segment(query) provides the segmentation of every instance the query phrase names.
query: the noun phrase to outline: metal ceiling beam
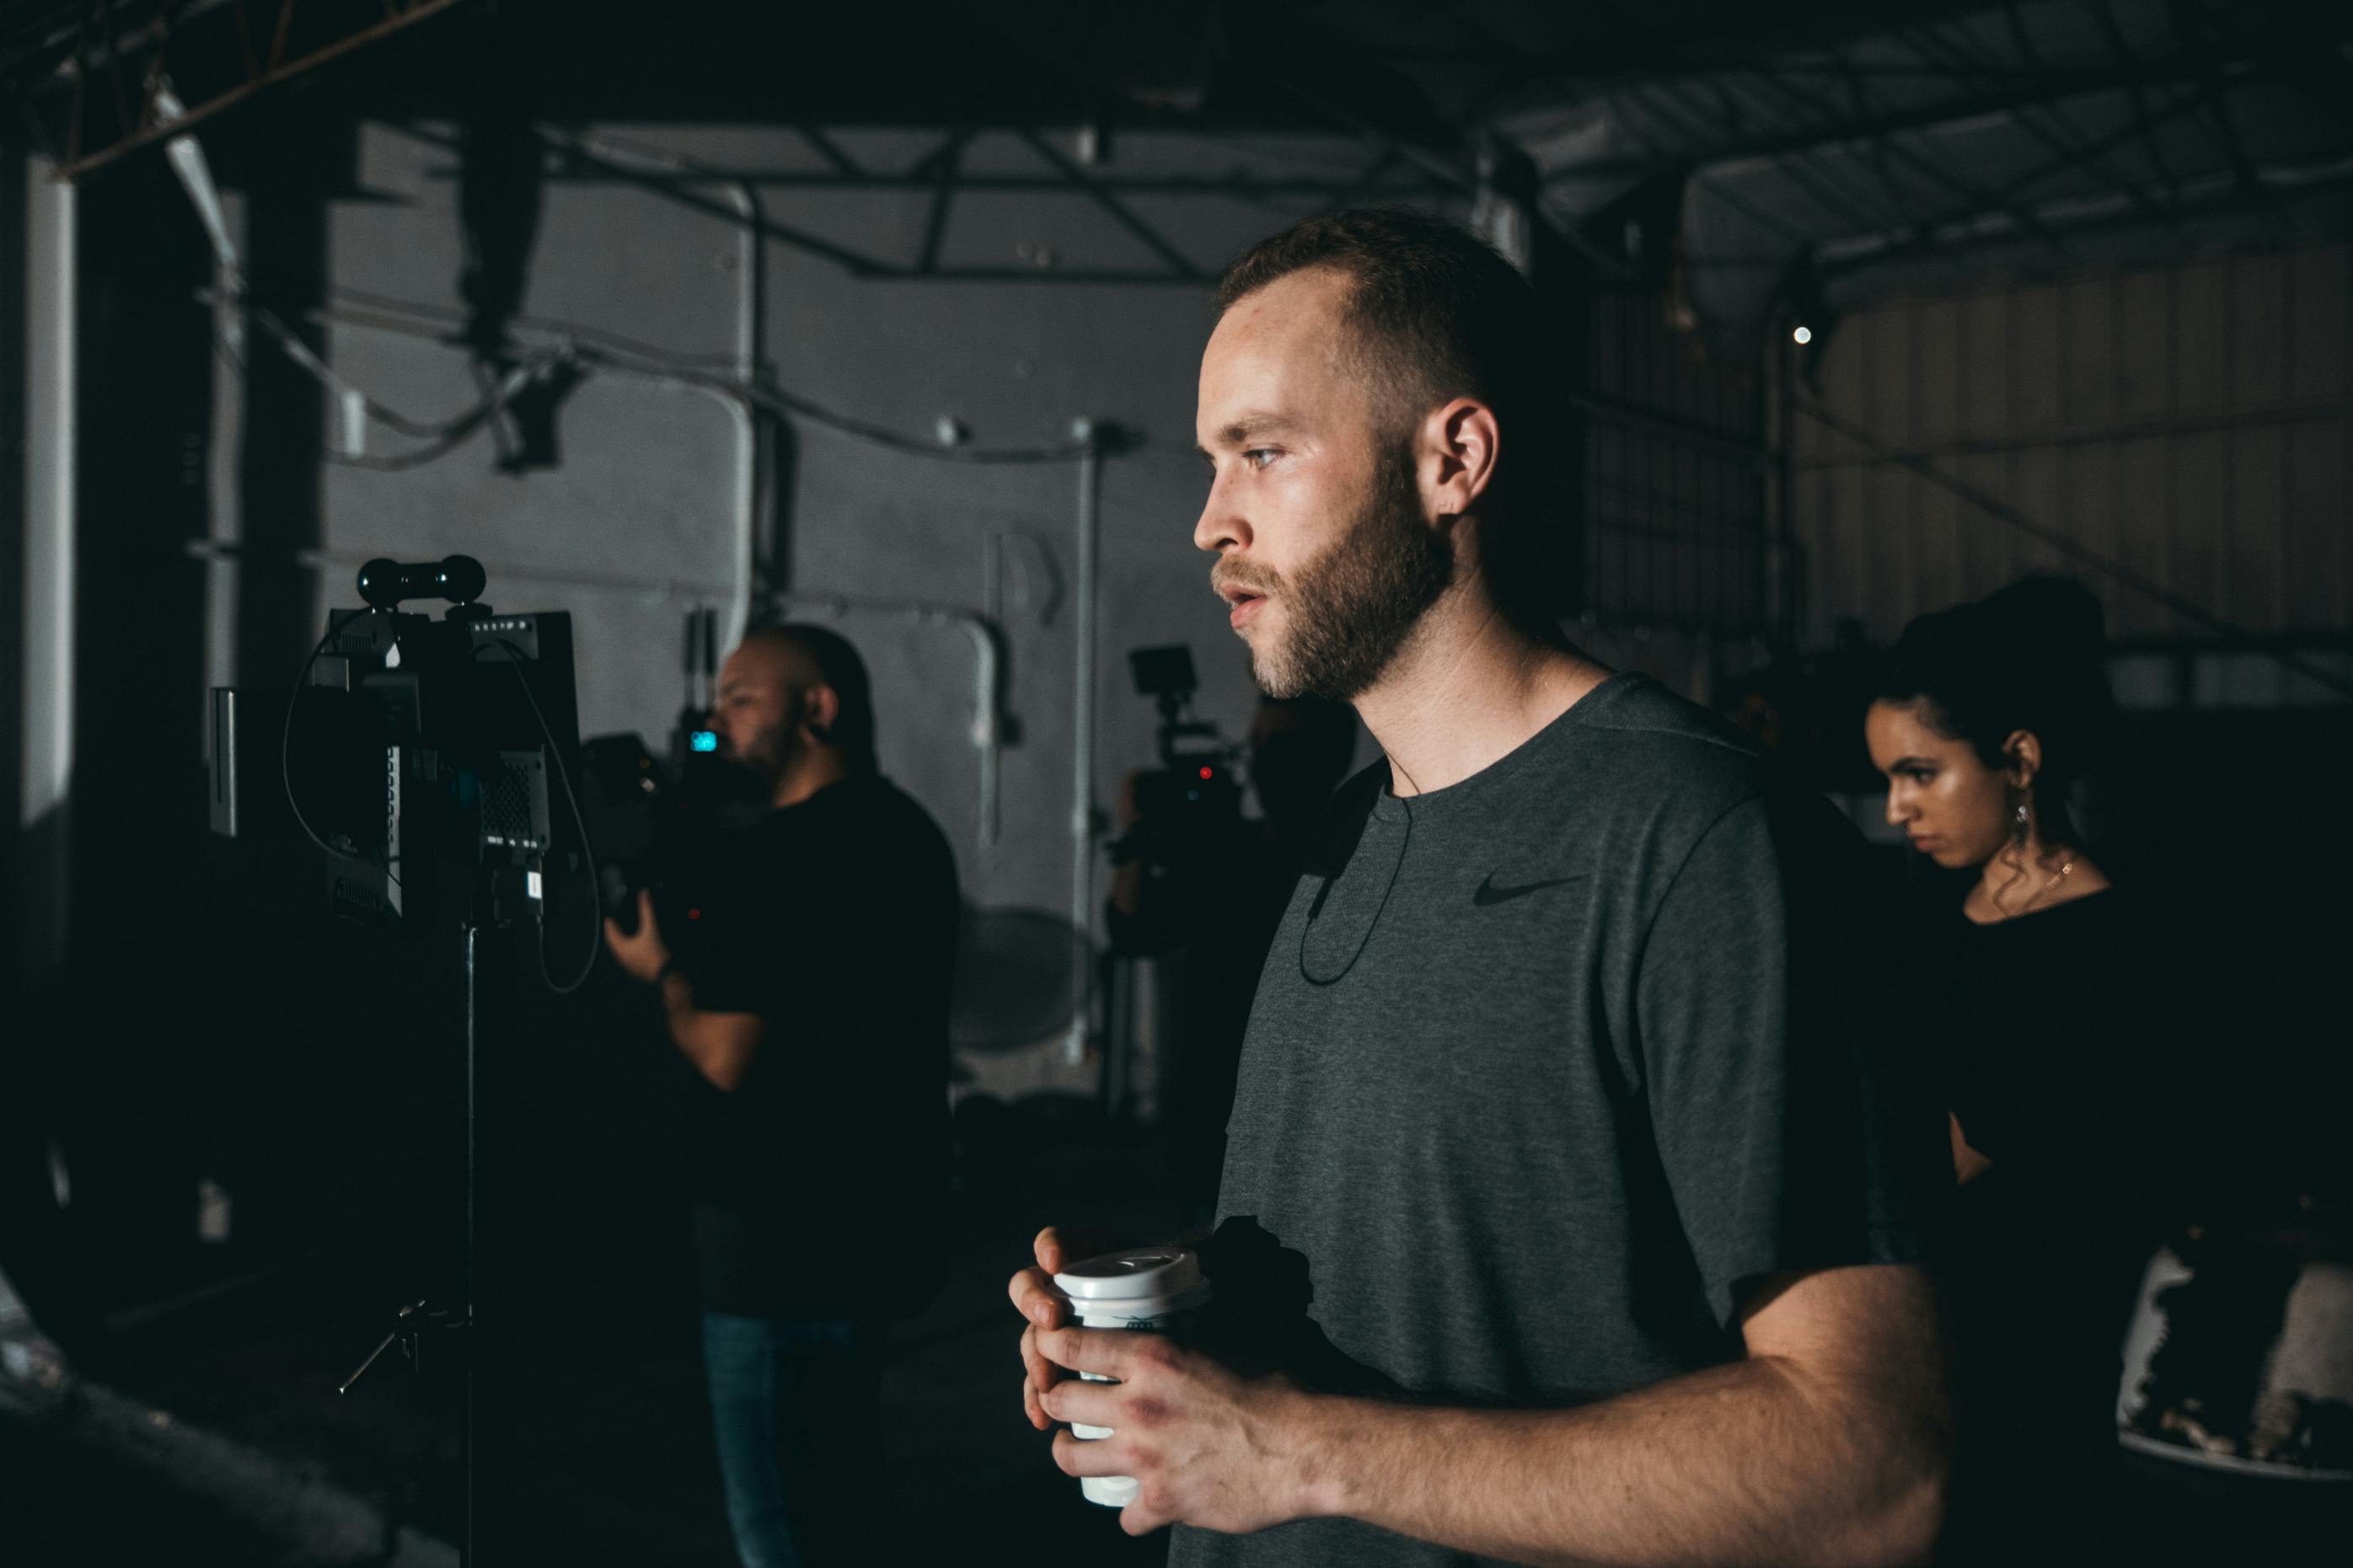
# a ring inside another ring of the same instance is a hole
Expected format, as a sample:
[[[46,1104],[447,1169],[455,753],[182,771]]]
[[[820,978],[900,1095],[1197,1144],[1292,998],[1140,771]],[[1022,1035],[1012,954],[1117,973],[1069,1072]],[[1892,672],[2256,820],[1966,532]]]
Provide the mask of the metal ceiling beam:
[[[1650,167],[1651,173],[1688,168],[1690,179],[1712,197],[1786,239],[1803,251],[1810,242],[1807,234],[1715,182],[1705,180],[1687,156],[1663,151],[1621,113],[1618,122],[1660,161]],[[1851,219],[1861,216],[1834,190],[1825,194],[1820,187],[1811,185],[1811,177],[1780,156],[1769,159],[1800,185],[1810,186],[1809,194],[1826,205],[1845,208]],[[1624,101],[1634,102],[1633,89],[1617,95]],[[1680,114],[1688,110],[1679,99],[1669,97]],[[1622,12],[1622,7],[1611,0],[1611,9]],[[1736,132],[1736,124],[1725,127]]]
[[[1018,133],[1030,149],[1063,176],[1068,184],[1078,189],[1165,263],[1175,277],[1190,280],[1208,281],[1207,274],[1117,197],[1116,194],[1092,180],[1086,173],[1033,130],[1025,128]]]
[[[969,128],[953,132],[926,162],[934,167],[935,187],[926,217],[924,232],[916,264],[918,270],[927,275],[935,274],[958,182],[963,153],[974,133]]]
[[[671,175],[659,174],[630,168],[600,157],[575,143],[563,143],[554,148],[555,160],[547,172],[547,177],[625,184],[649,190],[675,203],[737,226],[746,222],[744,214],[727,201],[704,194],[698,186],[738,183],[723,173],[700,170]],[[776,240],[831,260],[857,277],[886,276],[901,269],[816,236],[760,216],[751,225],[765,238]]]
[[[2146,84],[2136,83],[2129,89],[2136,121],[2135,129],[2145,152],[2174,201],[2179,201],[2179,184],[2155,135]],[[2137,59],[2114,16],[2110,0],[2083,0],[2084,7],[2090,12],[2103,30],[2112,53],[2120,64],[2130,66]]]
[[[2047,102],[2018,109],[2010,115],[2017,127],[2054,153],[2072,157],[2076,164],[2088,166],[2094,154],[2085,152],[2081,132],[2057,106]],[[1930,29],[1924,27],[1906,33],[1906,42],[1926,58],[1926,43],[1932,42],[1966,74],[1975,75],[1986,62],[1975,50],[1932,34]],[[2169,226],[2173,220],[2165,206],[2150,198],[2137,184],[2107,169],[2094,169],[2094,173],[2139,205],[2150,221]],[[2036,58],[2014,3],[2004,6],[2020,57],[2031,66]],[[2064,137],[2028,115],[2028,107],[2048,110],[2067,128]]]
[[[1878,220],[1857,205],[1835,183],[1821,180],[1794,154],[1779,154],[1767,160],[1823,206],[1842,213],[1849,221],[1867,225]],[[1666,100],[1680,114],[1697,113],[1680,98],[1670,96]],[[1781,232],[1802,244],[1809,238],[1802,232],[1781,226]],[[1724,194],[1722,186],[1711,183],[1707,188],[1721,199]],[[1620,95],[1625,101],[1636,101],[1630,93]]]
[[[1583,37],[1564,48],[1536,53],[1514,49],[1507,63],[1514,68],[1502,76],[1493,91],[1514,92],[1549,79],[1576,82],[1596,97],[1624,82],[1653,82],[1696,70],[1713,74],[1743,70],[1784,40],[1789,22],[1777,13],[1787,7],[1760,7],[1747,0],[1727,0],[1708,15],[1692,16],[1687,6],[1630,14],[1614,6],[1626,24],[1609,37]],[[1826,8],[1838,15],[1813,19],[1839,28],[1862,18],[1877,21],[1881,7],[1850,5]],[[1725,57],[1720,59],[1694,58],[1694,38],[1714,35]],[[1912,7],[1941,14],[1970,7],[1952,2],[1932,6],[1912,0]],[[1844,75],[1844,68],[1814,68],[1807,74]]]
[[[1092,182],[1036,132],[1020,133],[1056,172],[1052,177],[974,177],[952,173],[972,132],[958,132],[903,174],[779,172],[697,164],[691,169],[665,173],[626,166],[572,142],[555,140],[546,179],[576,184],[615,184],[634,186],[735,226],[747,223],[744,213],[705,190],[713,185],[789,185],[800,188],[887,189],[926,192],[933,197],[925,233],[915,261],[906,265],[853,249],[759,214],[747,221],[764,237],[822,258],[860,279],[1201,286],[1209,277],[1145,225],[1113,195],[1124,188],[1111,181]],[[945,242],[945,215],[952,201],[976,191],[1008,190],[1087,194],[1108,212],[1147,246],[1164,265],[1160,268],[948,267],[938,265]],[[1151,191],[1230,198],[1238,193],[1231,182],[1201,181],[1181,188],[1167,182],[1152,182]],[[1336,188],[1332,182],[1299,182],[1294,194],[1323,195]],[[427,171],[441,177],[456,177],[454,166]],[[446,145],[414,126],[408,133]]]
[[[1879,142],[1890,156],[1899,158],[1929,178],[1974,202],[1991,202],[2012,215],[2019,223],[2063,255],[2064,245],[2048,230],[2042,227],[2025,208],[1978,189],[1972,183],[1935,160],[1892,138]],[[1833,58],[1844,58],[1841,51],[1817,37],[1813,44]],[[1784,84],[1773,83],[1802,108],[1804,97]]]
[[[1997,194],[2001,200],[1960,212],[1945,215],[1914,228],[1923,236],[1937,228],[1948,228],[2004,209],[2006,204],[2025,200],[2035,186],[2126,142],[2148,133],[2155,126],[2197,111],[2202,93],[2191,89],[2126,126],[2065,152],[2008,182]],[[2179,181],[2166,175],[2169,197],[2178,202]]]
[[[2353,190],[2353,156],[2319,164],[2256,170],[2262,195],[2244,193],[2235,176],[2186,182],[2179,209],[2184,215],[2214,216],[2279,207],[2287,199]],[[1825,278],[1846,276],[1896,260],[1913,259],[1927,253],[1961,255],[2020,244],[2030,237],[2015,231],[1984,232],[1914,241],[1908,230],[1888,230],[1876,235],[1855,235],[1829,244],[1820,266]],[[2044,205],[2041,220],[2071,234],[2096,233],[2146,225],[2138,211],[2085,210],[2083,202]],[[1883,247],[1863,251],[1849,248],[1875,241],[1885,241]],[[2114,199],[2126,201],[2121,192]]]
[[[293,59],[286,57],[297,0],[280,0],[271,49],[264,61],[247,49],[245,80],[185,106],[179,113],[166,117],[159,109],[162,90],[169,83],[174,22],[187,7],[168,0],[141,44],[127,44],[113,29],[116,8],[109,0],[90,0],[83,39],[68,62],[73,79],[68,130],[68,154],[58,169],[58,177],[76,181],[143,148],[176,137],[267,90],[459,5],[466,0],[385,0],[383,16]],[[117,139],[93,152],[82,151],[85,90],[89,75],[100,67],[90,38],[92,25],[105,33],[108,44],[102,67],[116,101]],[[140,100],[134,111],[123,79],[126,53],[142,47],[149,52],[139,69]],[[230,0],[244,36],[245,13],[239,0]]]
[[[1381,154],[1371,168],[1356,175],[1333,178],[1301,176],[1092,176],[1090,184],[1111,195],[1251,200],[1272,197],[1317,197],[1353,193],[1361,197],[1432,196],[1461,194],[1452,182],[1385,178],[1398,162],[1393,155]],[[907,171],[864,171],[849,174],[751,165],[708,165],[708,172],[666,176],[648,174],[649,184],[668,177],[685,184],[746,183],[781,189],[933,192],[938,187],[938,174],[924,165]],[[1071,183],[1056,174],[976,174],[965,169],[956,175],[958,194],[1003,195],[1070,192]],[[599,182],[609,176],[588,170],[557,170],[553,177]],[[454,165],[427,171],[439,177],[455,177]]]
[[[1768,158],[1842,145],[1871,143],[1905,132],[1933,132],[1938,128],[2054,100],[2093,92],[2201,81],[2210,68],[2231,72],[2252,70],[2256,63],[2251,58],[2232,58],[2195,69],[2186,58],[2179,69],[2054,73],[2050,80],[2063,84],[2044,94],[1993,91],[1940,100],[1915,108],[1816,121],[1785,131],[1744,137],[1729,137],[1682,155],[1694,163],[1707,164],[1735,162],[1745,157]],[[1639,174],[1656,165],[1628,160],[1600,160],[1567,166],[1547,176],[1548,181]],[[1927,73],[1945,82],[1954,79],[1952,68],[1941,66]],[[1788,73],[1776,66],[1773,75],[1785,78]]]
[[[2201,97],[2201,122],[2238,174],[2243,190],[2259,194],[2263,190],[2254,162],[2231,117],[2224,98],[2224,86],[2220,73],[2208,73]],[[2196,37],[2210,44],[2216,41],[2211,15],[2180,0],[2175,0],[2170,11],[2177,33]]]
[[[805,124],[796,127],[802,139],[841,175],[854,179],[863,177],[865,172],[835,142],[816,127]],[[738,173],[729,177],[741,179],[754,177]]]

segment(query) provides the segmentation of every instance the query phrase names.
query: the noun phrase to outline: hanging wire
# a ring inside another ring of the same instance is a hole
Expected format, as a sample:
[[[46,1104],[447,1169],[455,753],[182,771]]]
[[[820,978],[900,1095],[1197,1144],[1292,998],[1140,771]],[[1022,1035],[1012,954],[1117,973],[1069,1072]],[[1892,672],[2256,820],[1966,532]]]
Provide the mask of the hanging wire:
[[[931,460],[972,465],[1039,465],[1074,462],[1101,447],[1099,442],[1071,441],[1035,447],[971,447],[942,445],[835,412],[807,398],[719,372],[695,356],[670,354],[626,338],[574,323],[549,321],[537,326],[562,334],[562,342],[522,361],[480,400],[452,418],[438,422],[413,420],[347,384],[272,311],[249,307],[250,317],[296,364],[339,395],[355,397],[371,420],[425,444],[410,450],[385,455],[329,453],[329,460],[353,467],[397,470],[422,466],[459,448],[539,379],[563,367],[607,372],[712,392],[759,411],[803,422],[868,445]],[[406,310],[429,321],[430,311],[376,299],[375,311],[327,307],[313,313],[322,321],[441,341],[440,331],[392,319],[385,308]],[[226,342],[223,354],[241,375],[246,368]]]

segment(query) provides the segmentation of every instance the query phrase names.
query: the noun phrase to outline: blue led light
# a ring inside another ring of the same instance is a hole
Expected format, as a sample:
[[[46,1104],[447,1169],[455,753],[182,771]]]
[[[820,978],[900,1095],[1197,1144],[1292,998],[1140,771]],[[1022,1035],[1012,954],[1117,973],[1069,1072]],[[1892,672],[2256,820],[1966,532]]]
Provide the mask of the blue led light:
[[[693,752],[705,753],[716,752],[718,747],[718,738],[713,731],[696,731],[690,733],[690,748]]]

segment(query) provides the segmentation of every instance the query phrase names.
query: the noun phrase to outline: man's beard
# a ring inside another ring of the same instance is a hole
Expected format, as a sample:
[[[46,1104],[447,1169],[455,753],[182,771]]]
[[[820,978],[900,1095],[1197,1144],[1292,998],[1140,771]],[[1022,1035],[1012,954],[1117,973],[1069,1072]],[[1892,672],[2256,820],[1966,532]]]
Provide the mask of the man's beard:
[[[1354,700],[1383,676],[1414,628],[1452,581],[1453,557],[1446,539],[1430,530],[1423,515],[1409,447],[1396,441],[1383,447],[1367,505],[1346,532],[1320,556],[1301,567],[1289,582],[1270,573],[1263,590],[1284,603],[1285,634],[1252,648],[1253,673],[1267,696],[1281,700],[1310,695],[1345,701]]]
[[[732,752],[730,760],[756,777],[763,787],[773,789],[791,762],[796,737],[790,725],[780,723],[763,729],[755,735],[748,748]]]

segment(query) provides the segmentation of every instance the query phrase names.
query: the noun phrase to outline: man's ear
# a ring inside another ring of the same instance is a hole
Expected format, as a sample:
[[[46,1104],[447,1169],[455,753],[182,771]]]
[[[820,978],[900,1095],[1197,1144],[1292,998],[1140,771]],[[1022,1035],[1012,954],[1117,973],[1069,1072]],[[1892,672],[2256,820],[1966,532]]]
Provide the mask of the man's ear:
[[[1491,484],[1500,451],[1500,428],[1491,407],[1477,399],[1458,396],[1427,417],[1422,427],[1422,471],[1430,485],[1433,512],[1443,519],[1471,512]]]
[[[806,689],[802,701],[801,726],[816,740],[821,742],[830,742],[834,729],[839,719],[841,704],[839,693],[830,686],[818,685]]]

